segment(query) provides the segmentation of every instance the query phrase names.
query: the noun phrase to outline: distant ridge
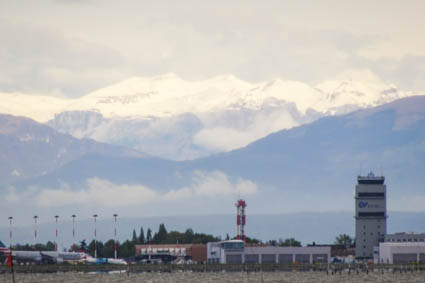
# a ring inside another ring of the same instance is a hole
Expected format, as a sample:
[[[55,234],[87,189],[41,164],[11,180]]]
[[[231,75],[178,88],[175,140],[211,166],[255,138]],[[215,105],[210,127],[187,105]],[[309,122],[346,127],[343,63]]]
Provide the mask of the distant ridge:
[[[47,174],[52,172],[71,161],[78,159],[87,154],[99,154],[111,156],[127,156],[140,157],[147,156],[134,150],[129,149],[97,142],[89,139],[77,139],[69,135],[60,133],[45,125],[36,122],[28,118],[9,115],[0,114],[0,147],[3,151],[0,155],[0,184],[6,184],[15,181]]]
[[[344,208],[352,205],[352,190],[361,164],[365,170],[379,171],[382,167],[389,189],[389,201],[394,201],[394,210],[420,209],[423,190],[425,166],[425,153],[423,146],[425,139],[425,95],[398,100],[392,103],[372,109],[362,110],[346,115],[322,118],[315,122],[288,130],[279,131],[238,150],[190,161],[169,161],[158,158],[139,158],[118,156],[90,155],[71,161],[52,173],[14,184],[21,189],[31,185],[56,187],[65,182],[76,189],[89,178],[98,177],[117,184],[141,184],[159,192],[165,192],[190,186],[199,172],[221,172],[227,176],[229,181],[248,180],[256,184],[260,191],[252,197],[257,209],[268,211],[298,211],[308,209],[324,211]]]

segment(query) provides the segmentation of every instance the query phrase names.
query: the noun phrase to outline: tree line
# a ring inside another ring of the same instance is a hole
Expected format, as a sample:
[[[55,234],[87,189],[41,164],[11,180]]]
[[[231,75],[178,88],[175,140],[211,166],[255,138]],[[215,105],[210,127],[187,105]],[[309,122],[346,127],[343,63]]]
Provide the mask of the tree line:
[[[216,242],[221,240],[221,237],[217,237],[209,234],[201,233],[196,233],[190,228],[185,231],[186,232],[170,231],[168,232],[164,224],[160,224],[158,231],[153,236],[150,227],[145,234],[142,226],[139,235],[137,235],[136,230],[133,230],[132,241],[135,244],[143,245],[144,244],[205,244],[209,242]]]
[[[209,242],[216,242],[222,240],[220,236],[214,236],[210,234],[200,233],[196,233],[190,228],[184,232],[172,231],[167,231],[165,224],[160,224],[157,232],[153,233],[149,227],[145,233],[142,226],[138,235],[133,228],[132,239],[121,242],[117,241],[117,249],[118,257],[123,258],[128,258],[134,256],[136,251],[135,246],[146,244],[205,244]],[[294,238],[271,240],[264,242],[258,239],[246,237],[246,243],[251,244],[265,244],[273,246],[286,246],[301,247],[302,243]],[[115,249],[115,241],[111,239],[105,242],[97,240],[96,243],[97,256],[110,258],[114,257]],[[56,243],[49,241],[45,244],[28,245],[30,244],[20,245],[18,244],[12,247],[15,250],[36,251],[56,251]],[[67,251],[82,252],[86,252],[94,257],[95,243],[94,239],[87,245],[86,240],[82,240],[79,245],[73,244]],[[336,237],[334,244],[342,245],[347,248],[354,247],[356,241],[347,234],[341,234]],[[230,240],[228,233],[225,239]]]

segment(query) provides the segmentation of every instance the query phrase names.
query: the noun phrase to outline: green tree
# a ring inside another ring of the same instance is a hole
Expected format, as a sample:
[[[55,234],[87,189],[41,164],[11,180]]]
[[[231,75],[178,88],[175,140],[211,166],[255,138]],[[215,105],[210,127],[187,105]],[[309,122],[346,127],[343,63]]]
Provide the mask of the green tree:
[[[280,239],[279,240],[278,245],[281,246],[297,247],[301,247],[301,242],[296,240],[297,239],[292,238],[288,238],[284,240]]]
[[[148,244],[150,244],[152,240],[152,232],[150,228],[148,228],[146,236],[146,240]]]
[[[136,244],[137,244],[137,240],[138,241],[135,229],[133,229],[132,240],[133,243]]]
[[[105,241],[104,248],[104,257],[109,258],[114,258],[115,254],[115,240],[111,239],[106,242]]]
[[[86,240],[82,240],[80,243],[79,251],[80,249],[80,251],[85,252],[87,253],[88,251],[88,247],[86,243]]]
[[[96,241],[97,258],[98,257],[104,257],[104,246],[102,242],[103,241]],[[95,240],[92,240],[88,246],[88,253],[92,256],[94,257],[95,253],[94,254],[95,247],[94,249],[95,244]]]
[[[258,244],[262,242],[258,239],[254,238],[246,237],[246,243],[254,244]]]
[[[146,241],[145,238],[143,227],[141,227],[140,232],[138,239],[138,244],[145,244]]]
[[[131,257],[135,255],[136,249],[135,251],[135,246],[134,242],[127,240],[126,239],[119,247],[119,253],[120,257],[125,258]]]
[[[193,242],[194,238],[194,231],[190,228],[186,230],[183,236],[183,240],[185,244],[186,243],[189,244]]]
[[[160,224],[159,227],[159,229],[157,233],[155,233],[154,238],[153,236],[152,242],[156,244],[164,244],[166,242],[167,236],[167,231],[164,224]]]
[[[167,233],[167,237],[165,243],[168,244],[175,244],[179,243],[182,244],[182,233],[181,233],[177,231],[171,231]]]
[[[335,238],[335,244],[339,245],[343,245],[347,248],[353,246],[354,240],[349,235],[345,234],[341,234]]]
[[[55,251],[56,249],[56,244],[50,241],[49,240],[46,244],[46,250],[49,251]]]

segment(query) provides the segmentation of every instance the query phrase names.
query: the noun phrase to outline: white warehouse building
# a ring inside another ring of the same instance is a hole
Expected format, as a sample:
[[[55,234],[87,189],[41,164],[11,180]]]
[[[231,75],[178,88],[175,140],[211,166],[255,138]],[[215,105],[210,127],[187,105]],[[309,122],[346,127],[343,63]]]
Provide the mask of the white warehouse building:
[[[331,248],[327,246],[291,247],[261,246],[254,246],[246,245],[242,240],[228,240],[230,241],[215,242],[207,244],[207,257],[208,263],[232,263],[236,264],[241,263],[254,263],[271,264],[276,263],[283,264],[302,263],[306,264],[310,263],[328,263],[330,259]]]
[[[379,263],[396,264],[419,263],[425,263],[425,242],[401,242],[403,243],[395,242],[386,242],[379,244]]]

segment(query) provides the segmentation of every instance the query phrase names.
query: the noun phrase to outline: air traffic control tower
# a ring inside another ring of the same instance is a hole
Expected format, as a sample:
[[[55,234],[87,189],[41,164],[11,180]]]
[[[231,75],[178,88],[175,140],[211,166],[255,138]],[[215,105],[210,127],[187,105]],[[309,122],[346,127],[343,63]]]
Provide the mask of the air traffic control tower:
[[[372,172],[365,176],[358,176],[355,195],[355,212],[356,242],[355,255],[357,259],[369,259],[373,258],[373,253],[374,247],[378,246],[379,242],[383,242],[386,234],[386,220],[387,216],[386,209],[386,185],[384,184],[385,178],[384,176],[375,176]]]

